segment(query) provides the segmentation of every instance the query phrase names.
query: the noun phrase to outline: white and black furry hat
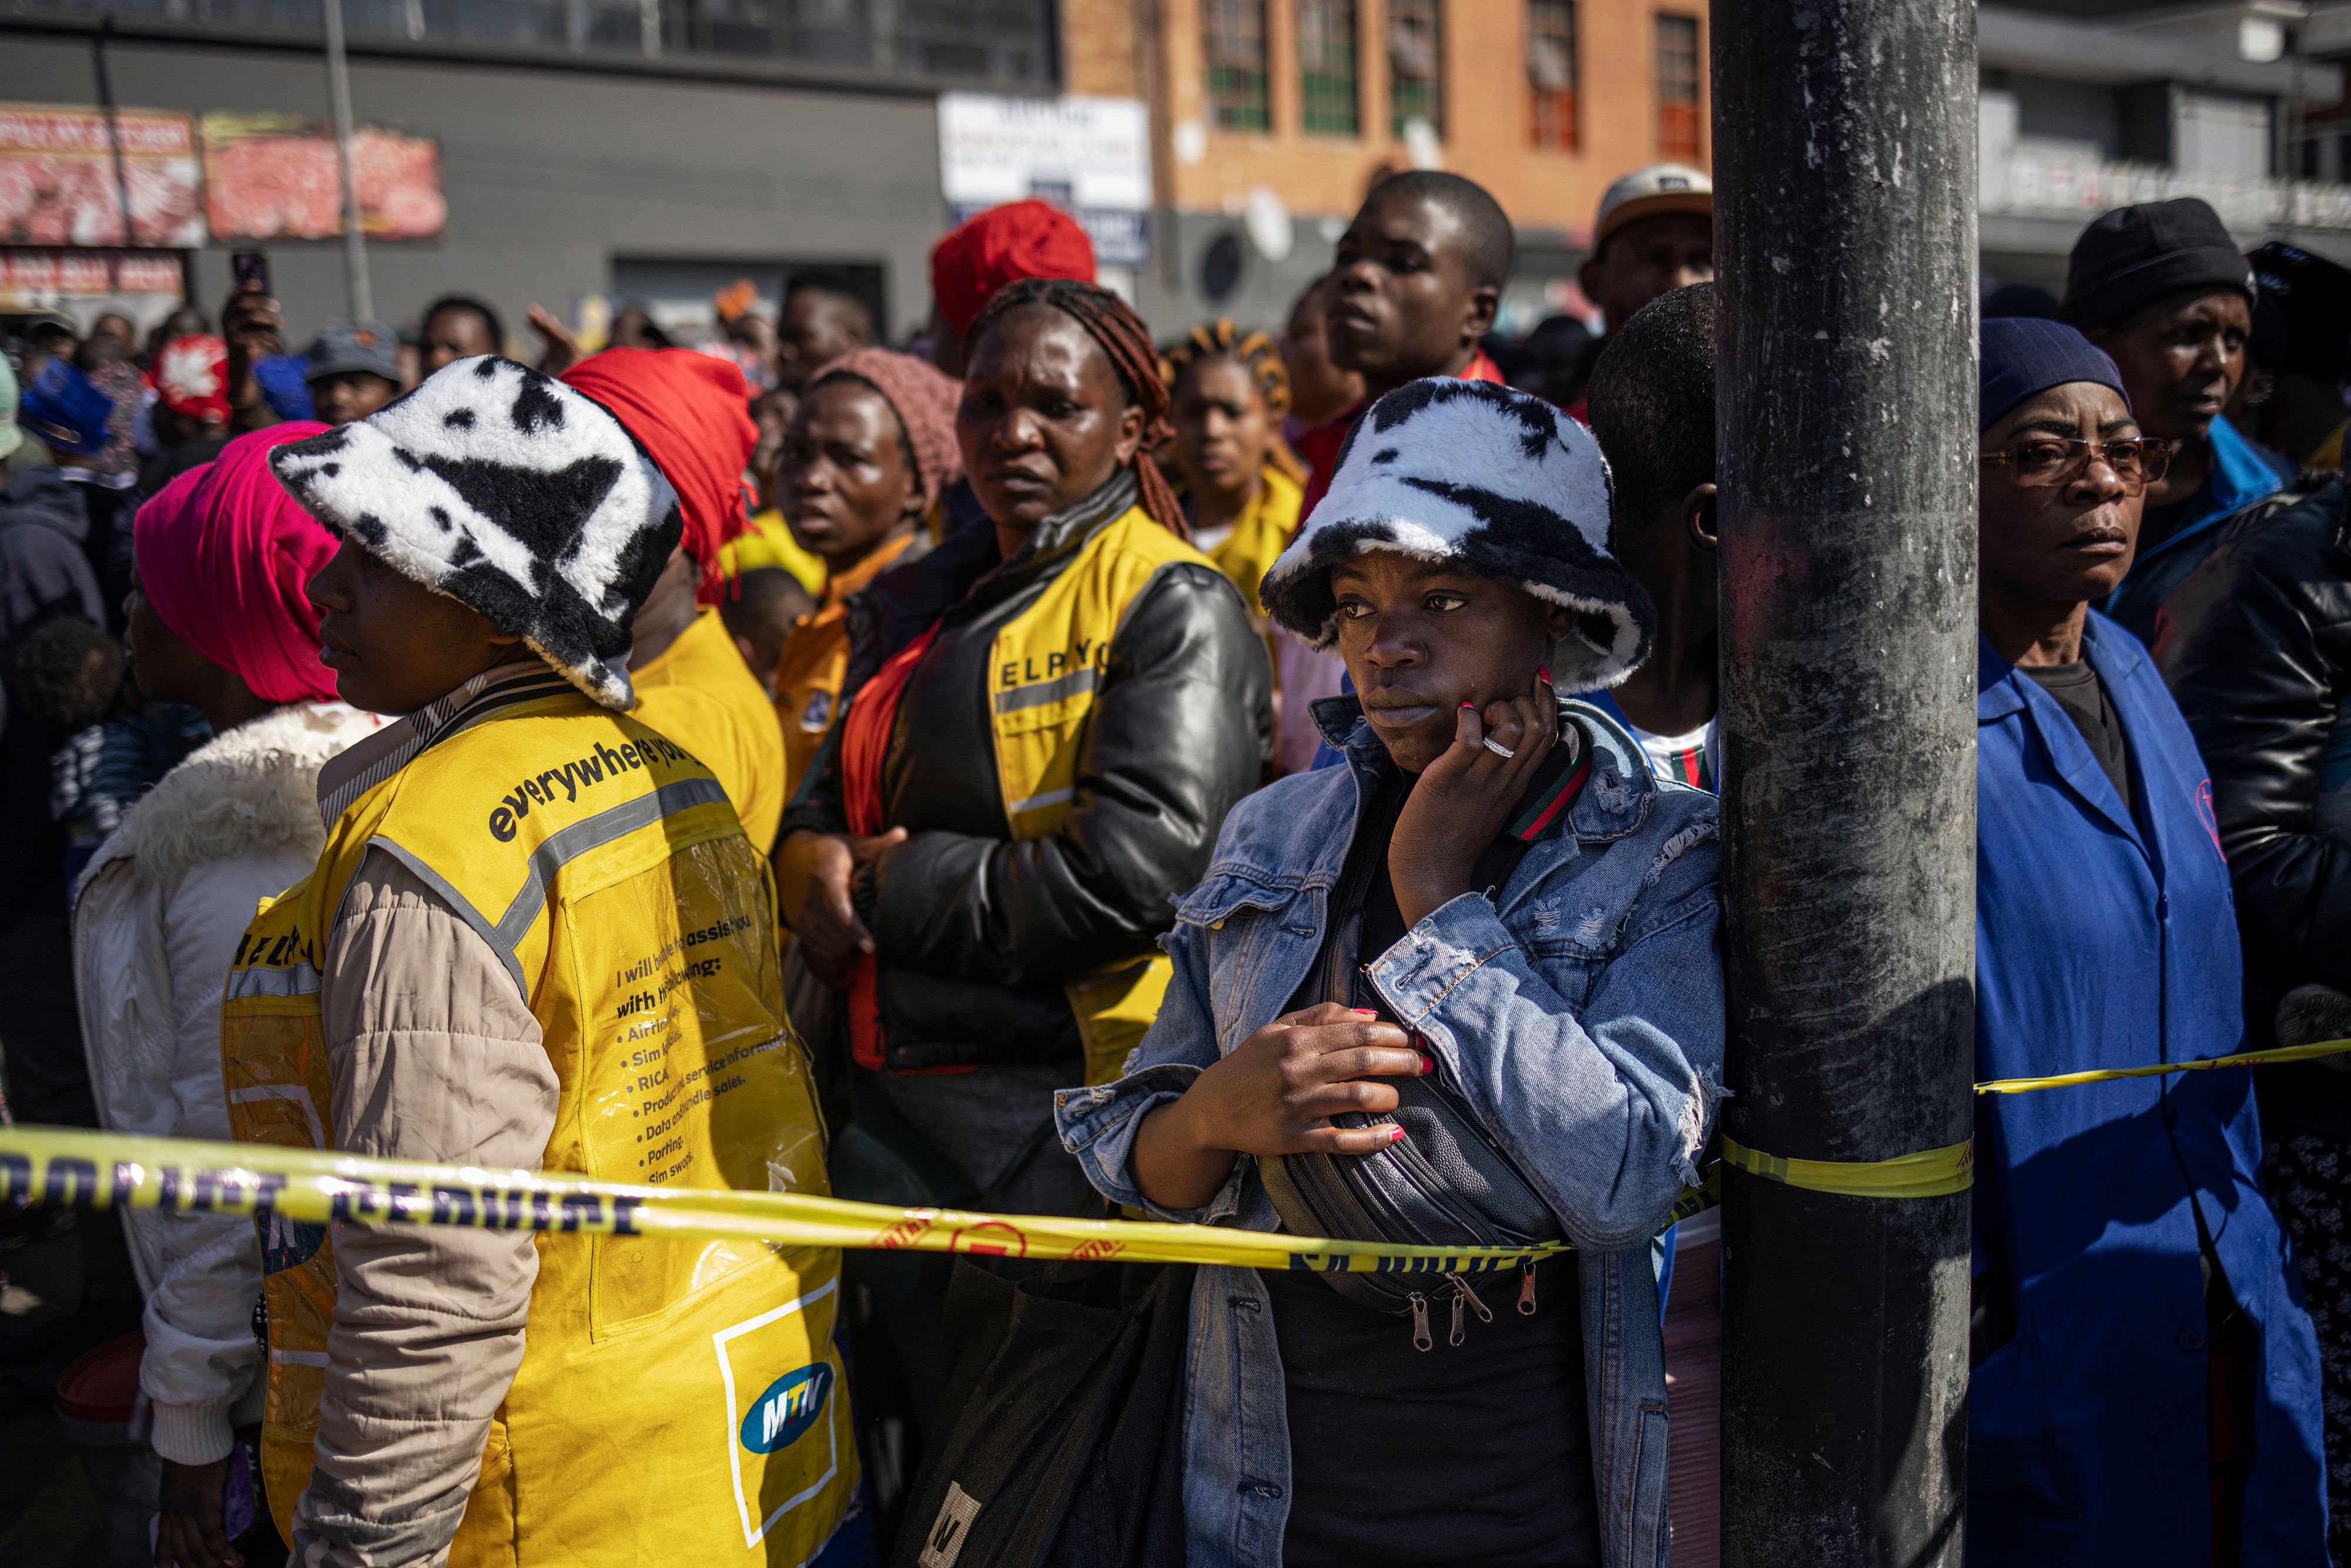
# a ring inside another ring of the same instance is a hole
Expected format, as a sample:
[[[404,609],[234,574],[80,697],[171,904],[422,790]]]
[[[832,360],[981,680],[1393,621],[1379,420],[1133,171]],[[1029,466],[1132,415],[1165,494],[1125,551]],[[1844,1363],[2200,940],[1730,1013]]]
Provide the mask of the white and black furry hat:
[[[1336,603],[1329,580],[1332,568],[1356,554],[1383,549],[1457,564],[1464,571],[1520,585],[1537,597],[1576,612],[1575,625],[1551,659],[1555,685],[1563,693],[1614,686],[1647,657],[1656,618],[1652,601],[1608,550],[1613,486],[1605,460],[1591,433],[1540,399],[1493,382],[1429,377],[1384,394],[1362,416],[1342,446],[1331,486],[1260,584],[1260,600],[1270,617],[1311,646],[1327,647],[1336,637]]]
[[[626,665],[634,616],[680,541],[683,517],[673,487],[627,429],[601,404],[562,383],[502,357],[482,356],[456,361],[366,419],[272,451],[271,466],[282,486],[329,528],[350,535],[397,570],[479,612],[500,630],[518,636],[597,703],[625,711],[634,700]]]

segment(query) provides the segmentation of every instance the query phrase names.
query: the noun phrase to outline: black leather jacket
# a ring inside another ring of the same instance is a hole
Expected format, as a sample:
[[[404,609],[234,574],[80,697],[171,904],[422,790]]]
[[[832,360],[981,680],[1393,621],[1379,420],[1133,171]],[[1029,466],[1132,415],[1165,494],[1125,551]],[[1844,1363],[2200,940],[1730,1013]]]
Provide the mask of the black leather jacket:
[[[1058,831],[1032,841],[1011,840],[992,738],[987,665],[994,635],[1071,563],[1088,537],[1131,504],[1133,477],[1124,474],[1102,496],[1040,526],[1023,554],[1000,569],[995,533],[986,523],[956,532],[920,560],[884,574],[848,605],[850,650],[839,714],[883,662],[935,621],[940,635],[901,697],[882,771],[884,822],[911,835],[862,869],[852,891],[879,950],[878,998],[891,1067],[1081,1061],[1081,1040],[1061,983],[1121,958],[1145,959],[1173,922],[1172,898],[1199,881],[1229,808],[1258,785],[1271,740],[1271,674],[1264,645],[1231,582],[1207,563],[1165,565],[1136,593],[1119,625],[1083,737],[1073,799]],[[837,723],[783,818],[782,831],[846,831]]]
[[[2213,815],[2231,872],[2243,948],[2249,1043],[2270,1045],[2276,1003],[2284,991],[2312,982],[2351,991],[2351,792],[2322,807],[2330,753],[2351,746],[2351,528],[2344,484],[2338,479],[2292,507],[2241,519],[2166,601],[2157,661],[2199,746],[2211,778]],[[2255,1069],[2265,1134],[2307,1131],[2351,1137],[2351,1078],[2316,1063]]]

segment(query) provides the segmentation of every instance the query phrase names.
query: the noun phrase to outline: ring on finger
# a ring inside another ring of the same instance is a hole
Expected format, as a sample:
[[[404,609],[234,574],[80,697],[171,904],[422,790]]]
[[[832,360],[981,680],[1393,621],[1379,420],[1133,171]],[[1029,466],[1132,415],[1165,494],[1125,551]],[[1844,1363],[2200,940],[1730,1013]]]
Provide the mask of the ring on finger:
[[[1481,743],[1486,749],[1505,759],[1514,758],[1516,751],[1511,747],[1506,747],[1489,736],[1483,738]]]

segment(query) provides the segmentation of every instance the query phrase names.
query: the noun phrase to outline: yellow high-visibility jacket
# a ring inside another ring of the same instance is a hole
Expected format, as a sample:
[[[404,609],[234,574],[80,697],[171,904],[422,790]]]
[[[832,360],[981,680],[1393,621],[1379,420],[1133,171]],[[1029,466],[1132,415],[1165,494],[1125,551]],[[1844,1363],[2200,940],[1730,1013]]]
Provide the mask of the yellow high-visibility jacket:
[[[709,769],[645,725],[600,707],[551,674],[474,684],[353,751],[320,782],[329,840],[309,878],[261,909],[236,952],[223,1003],[223,1064],[233,1129],[240,1141],[319,1147],[335,1092],[322,1026],[321,970],[343,893],[371,849],[392,854],[435,891],[498,954],[539,1026],[559,1089],[556,1122],[541,1166],[618,1183],[825,1192],[823,1137],[801,1048],[783,1013],[768,871]],[[524,1355],[492,1427],[484,1467],[452,1548],[453,1563],[801,1563],[820,1549],[853,1500],[859,1470],[834,1329],[839,1253],[753,1244],[562,1235],[562,1214],[515,1212],[496,1223],[540,1231]],[[262,1459],[268,1499],[288,1540],[292,1505],[309,1478],[337,1283],[329,1229],[268,1218],[261,1222],[270,1365]]]

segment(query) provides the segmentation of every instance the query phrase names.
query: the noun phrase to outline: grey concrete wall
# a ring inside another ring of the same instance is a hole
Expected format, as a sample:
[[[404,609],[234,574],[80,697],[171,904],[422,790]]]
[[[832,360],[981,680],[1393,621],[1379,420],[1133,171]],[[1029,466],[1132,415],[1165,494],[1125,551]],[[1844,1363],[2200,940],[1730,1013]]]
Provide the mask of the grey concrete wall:
[[[442,291],[471,290],[491,300],[517,335],[534,301],[564,314],[576,295],[607,290],[612,256],[752,262],[858,261],[884,266],[893,334],[914,330],[928,313],[927,249],[943,226],[935,115],[930,99],[561,70],[354,57],[350,67],[356,118],[438,138],[449,219],[440,242],[371,246],[377,314],[397,325]],[[109,48],[116,95],[123,107],[328,114],[323,62],[298,52],[117,39]],[[0,30],[0,100],[95,104],[93,56],[87,42]],[[346,312],[340,243],[271,245],[274,282],[296,338]],[[229,247],[208,244],[196,263],[196,296],[212,309],[229,288]]]

